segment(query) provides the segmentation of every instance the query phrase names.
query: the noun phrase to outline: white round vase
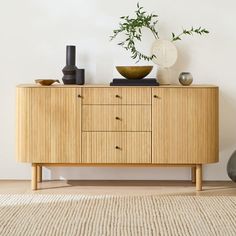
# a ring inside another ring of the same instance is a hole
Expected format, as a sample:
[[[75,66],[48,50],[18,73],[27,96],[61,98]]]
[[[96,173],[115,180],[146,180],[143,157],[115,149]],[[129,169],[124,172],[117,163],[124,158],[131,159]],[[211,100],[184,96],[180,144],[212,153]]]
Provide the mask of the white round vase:
[[[171,78],[172,78],[171,71],[170,67],[171,67],[176,63],[178,55],[178,52],[176,47],[171,41],[158,39],[153,43],[152,48],[152,54],[156,56],[154,57],[153,62],[159,66],[157,74],[157,78],[160,84],[170,84]]]

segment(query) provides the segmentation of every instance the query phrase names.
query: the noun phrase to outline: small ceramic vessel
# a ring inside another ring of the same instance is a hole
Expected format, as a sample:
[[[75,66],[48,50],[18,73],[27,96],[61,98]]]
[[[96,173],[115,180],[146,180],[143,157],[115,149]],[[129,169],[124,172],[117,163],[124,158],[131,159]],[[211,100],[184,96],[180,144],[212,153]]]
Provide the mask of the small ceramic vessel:
[[[191,85],[193,81],[193,77],[191,73],[187,72],[182,72],[179,76],[179,81],[183,86],[187,86]]]

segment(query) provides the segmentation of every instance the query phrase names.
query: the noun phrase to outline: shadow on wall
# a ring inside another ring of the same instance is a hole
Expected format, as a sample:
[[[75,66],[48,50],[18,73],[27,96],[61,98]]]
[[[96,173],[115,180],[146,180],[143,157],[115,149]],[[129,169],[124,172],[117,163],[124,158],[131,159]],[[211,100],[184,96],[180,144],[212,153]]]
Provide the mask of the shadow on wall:
[[[85,68],[85,83],[88,83],[88,81],[91,81],[93,76],[91,75],[93,74],[91,74],[89,69],[86,69],[91,62],[90,62],[89,58],[86,54],[82,53],[79,55],[78,66],[79,64],[78,68]]]
[[[219,96],[220,104],[220,112],[219,110],[220,116],[220,150],[223,151],[231,149],[233,147],[235,151],[236,149],[236,119],[235,121],[236,113],[236,109],[235,98],[231,97],[228,92],[220,91],[220,98]]]
[[[59,180],[57,179],[64,180],[104,180],[174,180],[172,179],[181,180],[190,180],[191,175],[190,168],[186,168],[184,167],[173,170],[173,168],[169,168],[165,167],[161,168],[139,167],[110,167],[105,167],[48,167],[44,168],[44,174],[43,179],[46,180]]]
[[[177,48],[178,52],[178,57],[177,61],[173,67],[171,69],[171,73],[172,77],[171,82],[172,83],[174,84],[179,83],[178,78],[180,73],[185,71],[189,71],[188,70],[190,59],[190,55],[188,54],[189,50],[185,44],[184,48],[177,44],[175,44]]]

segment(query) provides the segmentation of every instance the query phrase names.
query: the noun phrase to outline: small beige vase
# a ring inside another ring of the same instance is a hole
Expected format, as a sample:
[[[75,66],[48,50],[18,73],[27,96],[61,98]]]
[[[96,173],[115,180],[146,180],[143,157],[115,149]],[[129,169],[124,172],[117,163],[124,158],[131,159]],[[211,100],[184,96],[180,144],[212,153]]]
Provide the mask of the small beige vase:
[[[161,85],[169,85],[171,84],[171,80],[172,76],[171,69],[169,68],[159,68],[157,71],[157,80],[160,84]]]

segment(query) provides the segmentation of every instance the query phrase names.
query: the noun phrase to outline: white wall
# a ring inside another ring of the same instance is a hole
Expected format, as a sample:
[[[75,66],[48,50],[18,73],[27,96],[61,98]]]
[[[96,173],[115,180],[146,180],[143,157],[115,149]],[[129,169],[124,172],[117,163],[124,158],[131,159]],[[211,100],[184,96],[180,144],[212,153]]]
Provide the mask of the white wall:
[[[120,64],[126,65],[132,63],[127,54],[108,40],[109,36],[118,23],[118,17],[132,12],[136,6],[136,0],[121,0],[117,1],[105,0],[39,0],[9,0],[5,1],[0,0],[0,105],[1,109],[0,118],[0,179],[30,179],[30,165],[17,163],[14,158],[15,154],[15,85],[22,83],[31,83],[37,78],[55,78],[60,79],[62,75],[61,70],[65,64],[65,47],[68,43],[77,45],[78,58],[78,66],[86,69],[86,83],[109,83],[113,76],[117,76],[113,66]],[[170,38],[170,33],[181,31],[182,27],[203,26],[209,29],[211,33],[206,37],[185,38],[183,41],[176,43],[179,50],[179,59],[173,70],[173,82],[177,82],[177,76],[182,71],[191,71],[194,77],[194,83],[210,83],[219,85],[220,89],[220,163],[206,166],[204,172],[204,178],[210,180],[223,180],[228,179],[226,172],[226,164],[230,155],[236,148],[236,62],[235,58],[236,52],[236,32],[235,28],[236,16],[235,12],[236,4],[235,0],[206,0],[202,1],[188,0],[146,0],[139,1],[147,10],[156,12],[160,15],[159,29],[161,38]],[[184,168],[177,169],[113,168],[59,168],[57,169],[46,169],[43,174],[48,178],[93,179],[188,179],[190,175],[189,170]],[[152,41],[147,35],[142,46],[144,51],[149,50]],[[152,74],[155,75],[156,67]]]

